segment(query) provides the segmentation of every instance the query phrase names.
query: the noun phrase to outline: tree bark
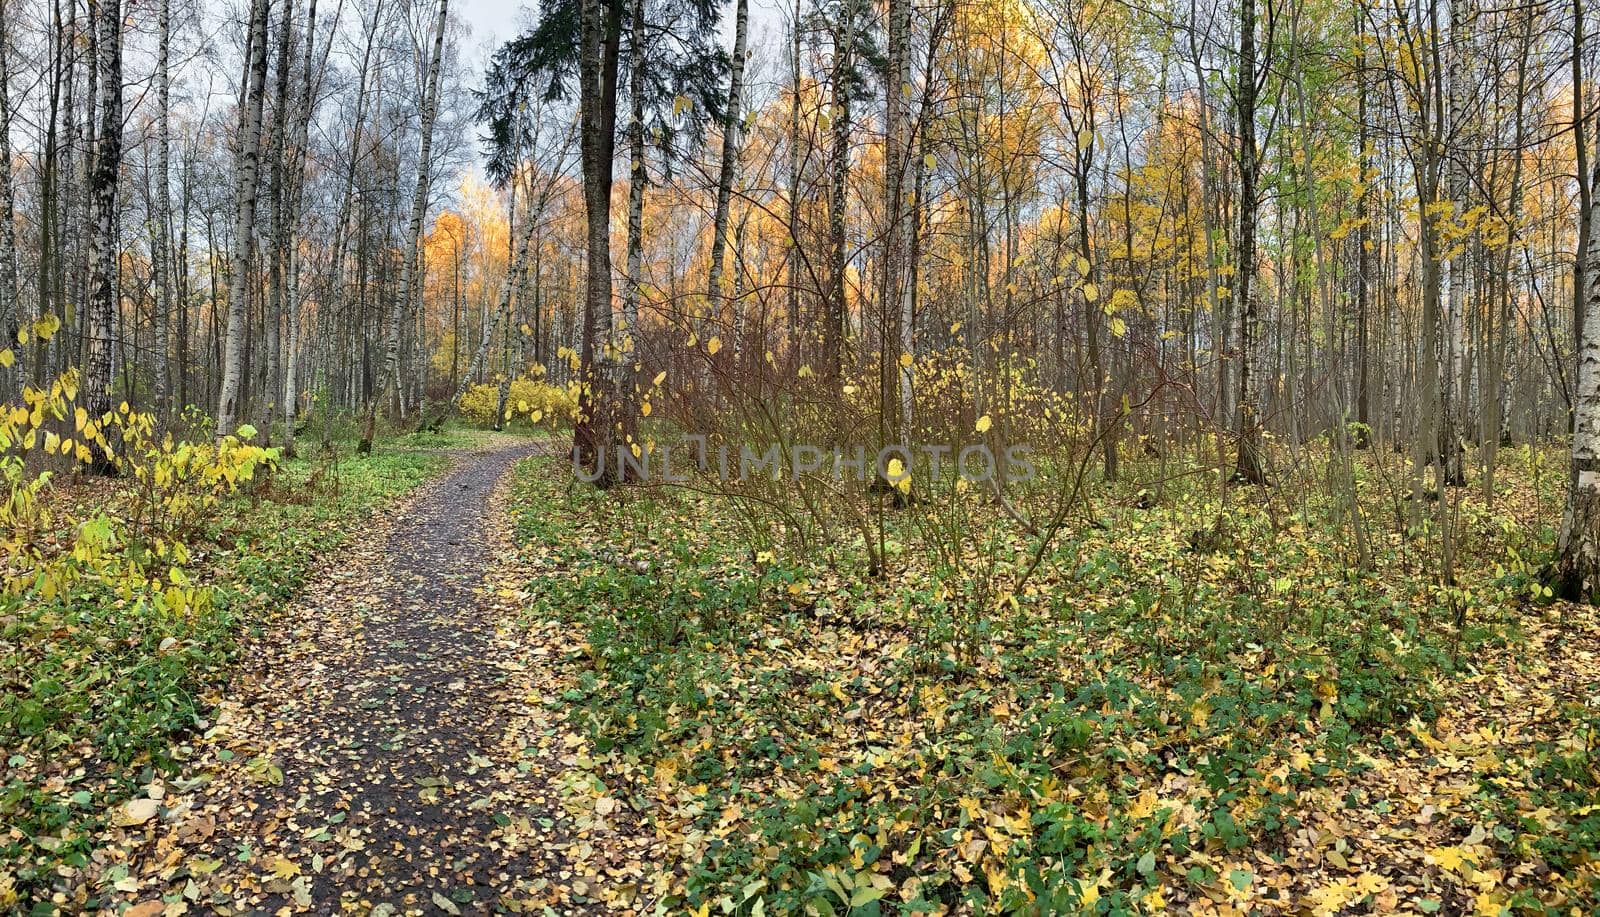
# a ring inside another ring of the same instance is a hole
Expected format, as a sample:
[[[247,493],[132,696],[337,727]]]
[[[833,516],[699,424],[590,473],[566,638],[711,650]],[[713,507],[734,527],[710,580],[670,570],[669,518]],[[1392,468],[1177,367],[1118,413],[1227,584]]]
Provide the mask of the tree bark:
[[[228,318],[224,344],[223,373],[216,419],[216,434],[219,439],[233,432],[238,415],[250,287],[250,275],[257,204],[263,104],[266,76],[266,39],[268,12],[268,0],[252,0],[246,84],[241,93],[240,126],[234,220],[229,267]]]
[[[1559,539],[1554,574],[1555,585],[1563,597],[1591,602],[1600,601],[1600,233],[1594,224],[1600,211],[1591,204],[1581,218],[1590,225],[1584,275],[1587,284],[1577,368],[1571,460],[1571,486]],[[1590,178],[1600,187],[1600,160]]]
[[[369,407],[366,428],[357,451],[368,453],[372,448],[377,411],[381,403],[393,399],[396,416],[405,415],[400,375],[401,327],[403,316],[410,314],[421,284],[421,254],[419,247],[429,197],[433,133],[438,107],[438,89],[447,17],[448,0],[440,0],[436,18],[426,80],[421,101],[419,156],[414,194],[401,255],[402,259],[398,291],[388,311],[382,393]]]
[[[614,151],[618,62],[621,28],[619,3],[606,4],[599,0],[582,0],[579,75],[580,151],[587,243],[581,342],[579,350],[580,389],[573,447],[575,461],[586,469],[597,485],[604,488],[615,484],[614,424],[618,421],[614,393],[609,391],[604,349],[597,366],[597,346],[608,347],[614,342],[611,312],[610,202]]]
[[[0,347],[10,347],[15,340],[22,318],[18,293],[16,252],[14,192],[12,173],[12,149],[10,141],[12,110],[9,90],[10,76],[10,31],[9,0],[0,0],[0,332],[7,334]]]
[[[1240,319],[1238,391],[1239,416],[1236,431],[1239,444],[1234,479],[1247,484],[1265,484],[1266,479],[1262,463],[1258,384],[1253,377],[1258,323],[1254,285],[1256,262],[1257,179],[1260,166],[1255,133],[1257,73],[1255,0],[1242,0],[1240,7],[1239,67],[1236,97],[1239,143],[1240,198],[1239,202],[1234,287],[1235,310]]]
[[[121,0],[96,0],[96,55],[100,93],[95,155],[89,186],[91,216],[90,257],[93,288],[88,302],[87,343],[84,387],[89,415],[99,417],[112,410],[116,355],[115,332],[118,308],[116,203],[121,163],[122,95]],[[114,464],[104,451],[99,451],[91,469],[100,474],[114,474]]]

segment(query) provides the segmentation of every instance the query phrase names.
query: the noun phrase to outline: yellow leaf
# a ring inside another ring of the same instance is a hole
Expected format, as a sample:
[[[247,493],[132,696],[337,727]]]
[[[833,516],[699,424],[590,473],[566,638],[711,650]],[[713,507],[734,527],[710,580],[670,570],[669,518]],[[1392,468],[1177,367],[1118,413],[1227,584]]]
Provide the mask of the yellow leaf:
[[[647,400],[641,403],[640,409],[641,415],[647,417],[651,414],[652,406],[650,402]]]
[[[712,337],[707,343],[707,350],[709,355],[714,355],[718,353],[722,346],[719,337]]]
[[[653,380],[651,385],[660,386],[665,381],[667,374],[663,369]]]
[[[911,353],[902,353],[899,358],[899,362],[900,366],[908,368],[913,365],[914,359]]]
[[[981,434],[986,432],[991,428],[992,424],[990,416],[986,414],[978,419],[975,426],[976,432]]]
[[[886,468],[886,476],[901,493],[908,493],[911,486],[911,479],[907,470],[899,458],[891,458]]]
[[[1119,317],[1115,317],[1111,320],[1110,329],[1113,335],[1117,337],[1121,337],[1125,335],[1127,331],[1127,327],[1125,321]]]
[[[1448,847],[1436,847],[1428,851],[1428,858],[1447,871],[1456,872],[1460,871],[1463,863],[1471,863],[1471,856],[1459,846],[1450,846]]]
[[[1086,283],[1083,287],[1083,296],[1085,301],[1091,303],[1097,301],[1098,297],[1098,290],[1096,285],[1092,283]]]
[[[13,366],[15,362],[15,355],[11,349],[0,350],[0,367],[9,368]]]

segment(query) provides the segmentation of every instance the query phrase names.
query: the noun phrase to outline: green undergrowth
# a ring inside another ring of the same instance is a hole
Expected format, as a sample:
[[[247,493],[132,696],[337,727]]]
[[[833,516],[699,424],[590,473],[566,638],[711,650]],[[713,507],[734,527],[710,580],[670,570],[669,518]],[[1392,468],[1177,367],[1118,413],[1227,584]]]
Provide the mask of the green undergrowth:
[[[1496,513],[1467,511],[1459,587],[1432,588],[1410,540],[1375,536],[1367,570],[1351,564],[1349,534],[1322,504],[1287,511],[1242,498],[1222,512],[1204,492],[1172,486],[1158,503],[1134,487],[1100,487],[1094,523],[1069,526],[1015,595],[1006,588],[1028,564],[1027,538],[991,516],[984,541],[943,567],[918,550],[920,504],[889,513],[887,575],[754,539],[726,501],[685,490],[623,487],[605,494],[572,482],[562,463],[540,458],[521,464],[514,496],[518,537],[536,572],[528,586],[530,619],[563,621],[587,640],[568,660],[572,686],[558,702],[592,744],[594,779],[642,813],[662,849],[666,906],[740,913],[922,913],[935,911],[1158,913],[1183,900],[1286,907],[1293,893],[1268,879],[1312,811],[1358,804],[1340,797],[1385,755],[1407,755],[1445,710],[1447,682],[1473,672],[1471,659],[1517,645],[1527,557],[1541,549]],[[1374,906],[1399,890],[1379,874],[1350,885],[1351,902]]]
[[[302,440],[299,458],[280,460],[276,469],[253,479],[183,534],[177,552],[188,562],[171,568],[140,560],[127,566],[161,582],[159,592],[129,587],[108,577],[86,576],[49,598],[37,587],[0,598],[0,748],[5,749],[0,795],[0,884],[22,892],[47,888],[52,870],[82,866],[92,851],[95,829],[130,790],[174,769],[184,753],[183,735],[204,726],[236,656],[273,625],[273,613],[305,586],[320,559],[361,529],[357,521],[439,473],[451,462],[444,449],[472,444],[455,433],[396,437],[369,457],[355,456],[352,443],[335,449]],[[106,526],[109,549],[127,555],[153,549],[121,534],[118,521],[97,513],[109,489],[130,483],[57,481],[49,497],[60,505],[56,536],[68,550],[82,526]]]

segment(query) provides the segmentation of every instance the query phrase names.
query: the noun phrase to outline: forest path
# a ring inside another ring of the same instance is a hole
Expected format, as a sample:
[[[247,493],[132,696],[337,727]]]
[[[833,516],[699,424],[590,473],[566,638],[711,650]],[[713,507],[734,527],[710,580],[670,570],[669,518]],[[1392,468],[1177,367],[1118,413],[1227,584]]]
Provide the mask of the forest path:
[[[510,910],[573,913],[593,906],[571,895],[566,836],[572,833],[552,790],[559,764],[511,726],[535,699],[505,622],[508,606],[486,577],[510,547],[503,486],[514,463],[539,451],[535,444],[523,443],[464,454],[451,471],[360,535],[270,627],[229,696],[184,779],[154,784],[146,795],[161,798],[162,818],[140,825],[121,890],[151,905],[155,894],[226,913],[478,913]]]

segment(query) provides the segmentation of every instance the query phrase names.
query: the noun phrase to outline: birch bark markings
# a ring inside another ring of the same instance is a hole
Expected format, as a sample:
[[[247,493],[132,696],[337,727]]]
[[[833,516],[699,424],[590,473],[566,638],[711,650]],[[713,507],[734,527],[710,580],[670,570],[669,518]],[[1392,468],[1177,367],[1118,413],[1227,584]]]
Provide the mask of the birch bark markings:
[[[20,305],[18,300],[14,192],[12,173],[12,149],[10,141],[12,122],[12,106],[9,91],[10,76],[9,31],[10,21],[9,10],[10,0],[0,0],[0,331],[8,333],[1,345],[9,345],[16,340],[16,333],[21,323]]]
[[[376,414],[380,403],[393,399],[396,416],[404,416],[404,402],[400,380],[401,325],[403,317],[411,312],[414,298],[422,282],[419,245],[429,197],[433,134],[438,106],[439,80],[449,0],[439,0],[420,113],[420,146],[414,194],[402,250],[399,287],[388,312],[382,394],[370,407],[364,436],[359,446],[361,452],[371,452]]]
[[[636,0],[631,13],[630,106],[628,134],[630,164],[626,238],[626,276],[624,280],[622,319],[614,354],[615,377],[611,383],[617,390],[635,394],[634,352],[638,338],[639,307],[642,298],[643,220],[644,193],[649,180],[646,159],[644,120],[644,98],[647,57],[643,50],[647,44],[645,6],[643,0]],[[629,411],[623,419],[624,434],[631,436],[637,426],[633,412]],[[714,291],[707,295],[714,301]]]
[[[90,415],[98,417],[112,410],[115,373],[117,317],[118,309],[116,208],[119,174],[121,165],[122,91],[121,0],[96,0],[94,6],[96,66],[99,91],[95,154],[89,182],[91,225],[90,243],[91,295],[88,303],[84,390]],[[102,451],[92,468],[98,473],[111,474],[115,468]]]
[[[1583,275],[1586,285],[1583,320],[1580,331],[1571,456],[1571,486],[1558,545],[1554,579],[1565,597],[1590,601],[1600,600],[1600,230],[1596,225],[1600,210],[1591,204],[1584,218],[1589,225],[1588,242]],[[1600,151],[1597,151],[1595,168],[1590,177],[1595,187],[1600,185]]]
[[[1266,482],[1261,455],[1258,382],[1255,378],[1255,349],[1259,333],[1255,286],[1256,252],[1257,184],[1261,163],[1256,144],[1256,107],[1258,91],[1255,0],[1242,0],[1240,5],[1238,82],[1235,94],[1239,139],[1239,192],[1234,291],[1235,311],[1239,317],[1238,456],[1233,478],[1245,483],[1261,484]]]
[[[223,358],[223,376],[216,417],[216,434],[219,439],[233,432],[238,416],[250,288],[250,274],[258,192],[263,103],[266,77],[267,0],[252,0],[246,84],[241,95],[238,177],[229,267],[228,305]]]

